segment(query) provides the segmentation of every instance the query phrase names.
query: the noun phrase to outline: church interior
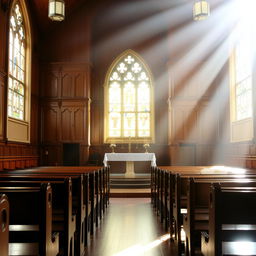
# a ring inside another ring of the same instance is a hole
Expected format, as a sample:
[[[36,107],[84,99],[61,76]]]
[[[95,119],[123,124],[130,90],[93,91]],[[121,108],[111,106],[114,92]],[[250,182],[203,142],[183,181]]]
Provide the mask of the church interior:
[[[256,255],[256,169],[256,93],[255,86],[256,20],[254,12],[256,5],[255,0],[96,0],[0,0],[0,252],[0,256],[14,255],[25,256],[124,256],[128,255],[167,256],[185,256]]]

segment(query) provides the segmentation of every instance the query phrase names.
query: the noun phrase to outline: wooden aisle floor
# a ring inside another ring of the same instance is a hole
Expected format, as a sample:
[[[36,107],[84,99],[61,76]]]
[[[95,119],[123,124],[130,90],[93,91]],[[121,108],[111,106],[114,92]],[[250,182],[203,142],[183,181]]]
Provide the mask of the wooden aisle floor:
[[[164,231],[160,222],[153,209],[149,198],[110,198],[110,204],[100,225],[97,229],[95,234],[92,238],[86,253],[87,256],[170,256],[169,234]]]

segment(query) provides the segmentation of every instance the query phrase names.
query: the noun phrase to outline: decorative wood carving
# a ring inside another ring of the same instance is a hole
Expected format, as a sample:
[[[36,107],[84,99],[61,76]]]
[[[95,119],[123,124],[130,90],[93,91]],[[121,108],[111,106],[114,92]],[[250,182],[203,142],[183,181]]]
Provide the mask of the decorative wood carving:
[[[44,162],[48,164],[53,164],[55,163],[62,164],[62,151],[61,147],[56,145],[62,145],[62,143],[79,143],[84,146],[80,148],[80,160],[83,165],[88,158],[89,132],[89,121],[90,99],[88,98],[89,86],[89,74],[90,69],[87,64],[54,63],[45,66],[42,77],[47,77],[48,80],[41,79],[43,84],[46,80],[47,82],[46,88],[55,85],[54,94],[44,94],[43,102],[42,109],[42,116],[43,132],[42,141],[44,145],[48,144],[48,155],[43,155]],[[57,151],[53,154],[53,147]]]
[[[82,124],[86,123],[86,109],[83,107],[79,108],[74,109],[74,127],[73,131],[74,133],[74,141],[82,141],[86,140],[85,136],[85,132],[88,128],[80,124]]]
[[[55,98],[59,97],[58,96],[58,85],[59,77],[57,72],[51,71],[48,73],[47,71],[44,75],[44,81],[42,85],[42,87],[44,91],[43,95],[46,97]]]
[[[72,119],[72,107],[71,109],[63,107],[61,110],[61,141],[72,141],[72,126],[73,128]]]
[[[71,75],[67,73],[65,73],[62,78],[61,83],[62,88],[61,92],[61,96],[64,97],[74,97],[74,84],[72,75]]]
[[[58,111],[59,111],[57,106],[48,105],[43,107],[43,141],[46,142],[56,143],[58,140],[58,133],[59,135],[58,126]]]

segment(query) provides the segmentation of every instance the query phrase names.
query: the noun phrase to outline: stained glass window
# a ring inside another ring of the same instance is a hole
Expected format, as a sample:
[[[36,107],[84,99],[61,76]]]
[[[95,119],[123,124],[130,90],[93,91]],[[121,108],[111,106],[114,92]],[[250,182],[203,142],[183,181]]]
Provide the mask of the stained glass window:
[[[131,51],[127,51],[113,64],[106,81],[106,97],[107,101],[106,108],[106,133],[107,141],[117,141],[119,140],[124,141],[128,140],[145,142],[146,141],[151,141],[153,136],[152,127],[153,116],[152,111],[152,81],[150,73],[141,59],[136,54]]]
[[[11,117],[22,120],[24,120],[25,108],[25,82],[26,50],[26,44],[25,29],[23,23],[23,17],[20,6],[17,1],[13,6],[11,12],[10,17],[9,40],[9,66],[8,89],[8,116]]]

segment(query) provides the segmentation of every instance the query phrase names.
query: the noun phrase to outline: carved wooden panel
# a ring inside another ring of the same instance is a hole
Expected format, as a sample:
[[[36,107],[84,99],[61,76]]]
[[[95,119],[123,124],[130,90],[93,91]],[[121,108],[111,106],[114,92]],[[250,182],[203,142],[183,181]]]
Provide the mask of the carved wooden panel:
[[[58,127],[58,107],[56,106],[46,106],[44,107],[43,108],[43,141],[46,142],[57,142],[58,140],[58,132],[59,134]]]
[[[99,101],[93,101],[91,105],[91,117],[92,115],[91,122],[92,131],[91,134],[91,144],[94,145],[99,145],[103,139],[103,126],[104,128],[103,121],[102,110],[103,108],[102,103]]]
[[[73,129],[74,135],[74,141],[80,141],[85,140],[85,129],[87,129],[85,123],[86,125],[86,122],[85,117],[86,119],[85,108],[83,107],[81,107],[74,110],[74,131]]]
[[[75,87],[72,74],[66,73],[65,73],[61,80],[61,88],[62,88],[61,92],[61,96],[64,97],[74,97],[74,85]]]
[[[73,109],[67,108],[62,108],[61,111],[61,140],[64,141],[72,141],[72,131],[73,125],[72,121]]]
[[[86,88],[88,85],[86,79],[87,75],[85,70],[79,70],[75,71],[71,70],[64,70],[62,71],[61,88],[61,97],[67,98],[66,97],[72,98],[76,98],[87,97],[87,93],[88,89]]]
[[[88,64],[56,63],[51,63],[45,66],[43,73],[47,74],[46,79],[42,76],[42,87],[47,82],[46,88],[43,97],[48,98],[43,103],[42,121],[43,127],[42,140],[44,144],[48,144],[49,154],[51,155],[46,155],[43,152],[43,162],[47,164],[59,164],[63,163],[62,158],[62,152],[58,149],[58,153],[54,154],[49,151],[63,143],[82,143],[86,149],[85,154],[82,159],[83,165],[88,156],[89,130],[89,106],[90,102],[89,97],[89,88],[90,83],[89,79],[90,75],[90,69]]]
[[[47,70],[46,72],[45,70],[43,81],[43,85],[42,85],[44,93],[43,94],[45,97],[56,98],[58,97],[58,86],[59,76],[57,71],[53,71]]]
[[[88,96],[86,94],[86,90],[85,88],[89,85],[87,84],[86,83],[85,78],[85,74],[81,73],[76,73],[78,74],[74,74],[74,78],[75,92],[74,90],[75,95],[73,96],[78,97],[84,97]]]
[[[38,140],[38,129],[39,115],[38,117],[39,108],[38,103],[39,101],[37,96],[32,95],[31,100],[31,122],[30,129],[31,139],[31,143],[32,143],[36,144]]]

